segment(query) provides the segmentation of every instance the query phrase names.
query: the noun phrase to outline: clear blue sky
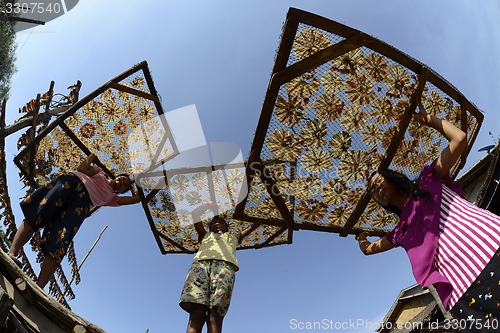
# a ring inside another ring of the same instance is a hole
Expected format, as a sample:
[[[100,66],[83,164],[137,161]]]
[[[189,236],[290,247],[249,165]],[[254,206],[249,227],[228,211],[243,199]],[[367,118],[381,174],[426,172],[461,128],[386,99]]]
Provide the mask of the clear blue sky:
[[[83,83],[81,97],[142,60],[147,60],[165,110],[171,110],[195,103],[208,141],[225,141],[239,144],[246,156],[253,138],[288,7],[295,7],[324,16],[365,32],[394,46],[431,67],[454,85],[485,114],[485,120],[467,164],[467,169],[484,155],[476,149],[491,144],[499,137],[500,73],[500,0],[377,0],[307,0],[301,1],[237,0],[170,0],[118,1],[82,0],[72,11],[44,25],[17,34],[17,73],[13,78],[6,123],[12,123],[19,115],[16,110],[38,93],[46,91],[51,80],[56,81],[56,92],[67,93],[66,87],[81,79]],[[335,234],[302,231],[294,233],[294,244],[271,248],[237,252],[241,268],[238,273],[232,304],[224,324],[224,332],[303,332],[292,323],[324,320],[340,323],[361,320],[376,324],[386,314],[400,290],[414,284],[407,258],[402,248],[370,257],[362,256],[353,237],[342,238]],[[77,298],[70,303],[75,313],[111,332],[183,332],[189,316],[178,306],[178,299],[192,255],[161,255],[140,205],[121,208],[104,208],[87,220],[76,238],[77,254],[81,259],[106,223],[110,226],[82,270],[82,282],[74,288]],[[22,215],[16,201],[24,193],[18,180],[18,171],[11,162],[8,167],[10,189],[18,225]],[[10,162],[16,153],[17,135],[7,139],[7,155]],[[374,332],[360,327],[347,332]]]

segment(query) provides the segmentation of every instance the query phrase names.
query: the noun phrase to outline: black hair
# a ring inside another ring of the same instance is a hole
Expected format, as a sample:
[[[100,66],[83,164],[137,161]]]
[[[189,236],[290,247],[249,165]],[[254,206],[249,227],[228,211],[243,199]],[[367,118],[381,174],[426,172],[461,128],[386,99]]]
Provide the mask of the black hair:
[[[212,222],[218,219],[223,220],[227,228],[229,228],[229,225],[225,218],[222,217],[218,215],[215,215],[209,223],[209,230],[211,230],[211,228]]]
[[[369,176],[368,183],[376,173],[380,174],[383,178],[398,189],[402,191],[408,195],[417,198],[425,197],[430,196],[428,192],[420,189],[416,181],[417,180],[411,180],[404,174],[400,172],[393,170],[385,168],[380,168]],[[379,202],[373,196],[373,199],[385,209],[399,216],[400,216],[401,212],[399,208],[394,206],[390,204],[384,205]]]
[[[120,192],[117,192],[121,194],[128,192],[127,191],[131,190],[132,185],[133,181],[130,179],[130,175],[125,173],[120,173],[122,174],[118,174],[115,178],[120,177],[118,176],[123,176],[128,178],[130,182],[129,186],[124,190]]]

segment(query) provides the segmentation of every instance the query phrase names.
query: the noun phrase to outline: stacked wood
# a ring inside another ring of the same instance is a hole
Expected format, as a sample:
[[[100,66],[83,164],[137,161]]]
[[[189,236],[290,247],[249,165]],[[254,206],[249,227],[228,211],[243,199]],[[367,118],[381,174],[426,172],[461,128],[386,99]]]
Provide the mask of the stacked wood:
[[[11,332],[17,327],[18,331],[23,332],[31,332],[40,333],[44,332],[59,333],[65,332],[82,333],[101,333],[105,331],[75,314],[47,294],[28,277],[17,266],[3,251],[0,251],[0,332]]]

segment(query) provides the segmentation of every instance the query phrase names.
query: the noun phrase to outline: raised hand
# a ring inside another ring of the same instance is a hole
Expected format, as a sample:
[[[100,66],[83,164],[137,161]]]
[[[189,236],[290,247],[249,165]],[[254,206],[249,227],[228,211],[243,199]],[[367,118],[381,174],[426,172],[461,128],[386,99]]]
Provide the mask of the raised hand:
[[[420,96],[416,98],[416,102],[419,109],[419,113],[414,113],[413,118],[417,121],[422,125],[431,126],[432,117],[433,116],[426,112],[426,111],[421,101],[421,96]]]

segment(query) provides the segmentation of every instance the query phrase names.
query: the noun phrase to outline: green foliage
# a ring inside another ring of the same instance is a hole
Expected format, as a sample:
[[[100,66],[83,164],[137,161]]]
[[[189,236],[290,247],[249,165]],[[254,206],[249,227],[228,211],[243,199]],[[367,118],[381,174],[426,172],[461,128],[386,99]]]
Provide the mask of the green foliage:
[[[13,17],[13,14],[8,14],[4,9],[7,3],[15,3],[15,0],[0,0],[0,102],[6,97],[7,99],[10,88],[10,80],[15,71],[15,52],[16,48],[14,27],[15,21],[9,21],[9,17]]]

